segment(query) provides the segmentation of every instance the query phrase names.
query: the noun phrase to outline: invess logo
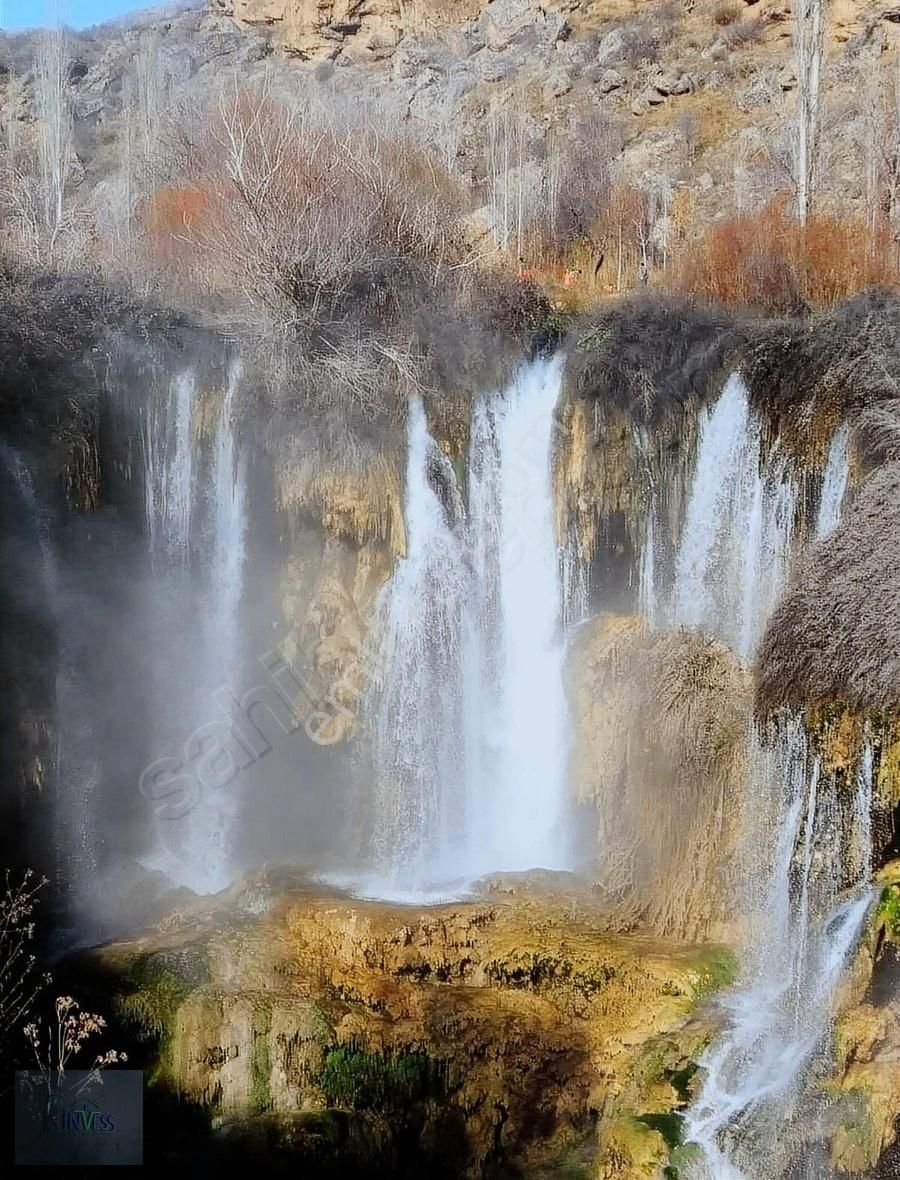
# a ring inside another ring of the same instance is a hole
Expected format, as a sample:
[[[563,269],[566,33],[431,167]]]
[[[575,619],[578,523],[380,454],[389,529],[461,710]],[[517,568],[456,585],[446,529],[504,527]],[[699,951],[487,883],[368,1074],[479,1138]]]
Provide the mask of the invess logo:
[[[114,1117],[104,1113],[101,1107],[90,1099],[86,1099],[79,1104],[50,1114],[45,1129],[52,1132],[86,1135],[97,1134],[102,1135],[114,1133],[116,1126]]]

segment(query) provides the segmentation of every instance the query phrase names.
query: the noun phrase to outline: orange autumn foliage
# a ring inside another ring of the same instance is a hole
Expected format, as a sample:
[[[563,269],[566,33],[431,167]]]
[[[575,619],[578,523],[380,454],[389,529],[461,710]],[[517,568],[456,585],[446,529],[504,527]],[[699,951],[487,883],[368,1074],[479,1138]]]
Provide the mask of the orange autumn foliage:
[[[813,216],[804,226],[789,214],[784,201],[776,201],[757,213],[732,217],[710,227],[698,240],[685,242],[661,284],[669,290],[734,306],[756,306],[773,313],[792,312],[802,305],[826,307],[870,287],[897,285],[899,276],[897,248],[886,225],[877,225],[874,230],[854,217]]]
[[[214,216],[215,199],[212,193],[200,187],[167,187],[158,189],[149,199],[141,214],[142,226],[159,254],[168,255],[173,251],[178,239],[191,238],[204,224],[208,224]]]

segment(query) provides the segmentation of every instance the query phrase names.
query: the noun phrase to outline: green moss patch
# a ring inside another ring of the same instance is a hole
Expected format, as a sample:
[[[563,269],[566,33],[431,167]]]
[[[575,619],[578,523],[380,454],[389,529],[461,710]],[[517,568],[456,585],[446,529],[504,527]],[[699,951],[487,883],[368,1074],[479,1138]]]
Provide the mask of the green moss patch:
[[[733,951],[725,947],[719,947],[704,952],[699,962],[695,977],[692,981],[692,997],[697,1002],[734,983],[738,973],[738,961]]]
[[[117,998],[116,1005],[120,1017],[135,1030],[141,1040],[162,1040],[171,1028],[178,1008],[202,980],[202,972],[195,967],[185,972],[183,964],[170,962],[162,956],[146,955],[135,960],[126,973],[126,982],[133,990]]]
[[[447,1087],[447,1068],[445,1063],[433,1060],[425,1053],[420,1051],[371,1053],[352,1045],[336,1047],[327,1053],[317,1083],[329,1106],[361,1110],[379,1111],[405,1108],[415,1103],[444,1097]]]
[[[660,1133],[670,1150],[681,1146],[683,1142],[683,1116],[675,1112],[664,1112],[662,1113],[648,1113],[636,1116],[638,1121]]]
[[[886,937],[893,941],[900,941],[900,886],[890,885],[883,889],[876,912],[876,928],[882,928],[885,932]]]

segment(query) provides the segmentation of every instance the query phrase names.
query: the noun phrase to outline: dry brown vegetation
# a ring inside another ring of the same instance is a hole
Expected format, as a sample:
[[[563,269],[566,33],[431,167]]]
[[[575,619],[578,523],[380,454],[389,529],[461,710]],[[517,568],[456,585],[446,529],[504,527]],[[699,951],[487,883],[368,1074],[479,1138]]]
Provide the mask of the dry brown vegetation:
[[[449,379],[464,387],[480,365],[486,370],[483,382],[494,378],[505,348],[496,348],[497,336],[523,342],[547,315],[539,293],[501,269],[486,273],[467,235],[468,196],[437,160],[398,127],[382,126],[369,112],[330,112],[300,94],[287,103],[261,85],[256,88],[225,87],[206,109],[176,120],[169,129],[166,174],[143,209],[143,221],[156,259],[170,285],[192,301],[216,307],[245,340],[259,340],[270,382],[284,390],[291,408],[312,403],[323,411],[345,406],[372,422],[381,416],[396,417],[411,392],[432,394]]]
[[[896,713],[900,705],[900,589],[897,573],[900,561],[900,462],[887,463],[868,480],[837,531],[813,549],[770,621],[759,650],[756,668],[757,708],[764,713],[782,706],[800,708],[840,702],[858,709],[882,708]]]
[[[776,314],[797,312],[811,306],[828,307],[869,287],[895,285],[900,281],[897,248],[885,223],[873,228],[847,217],[812,216],[804,226],[789,214],[783,199],[754,214],[733,217],[711,227],[699,240],[686,242],[668,273],[662,276],[662,286],[671,291],[734,307],[752,307]]]
[[[750,716],[749,679],[732,653],[720,642],[691,633],[649,634],[637,617],[601,616],[582,634],[575,660],[577,731],[583,737],[576,755],[575,780],[582,801],[595,803],[600,821],[598,833],[598,879],[603,889],[620,900],[638,901],[651,925],[660,933],[695,938],[708,933],[710,924],[721,918],[723,895],[720,873],[735,833],[731,829],[743,780]]]

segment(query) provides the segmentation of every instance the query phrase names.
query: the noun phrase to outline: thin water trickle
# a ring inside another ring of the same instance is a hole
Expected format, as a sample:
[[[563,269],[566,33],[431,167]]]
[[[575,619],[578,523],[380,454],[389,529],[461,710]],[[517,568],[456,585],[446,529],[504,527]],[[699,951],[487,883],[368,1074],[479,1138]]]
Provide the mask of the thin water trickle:
[[[837,427],[831,437],[822,484],[815,534],[818,540],[826,536],[839,524],[842,506],[849,480],[850,440],[850,430],[848,424],[844,423]]]
[[[660,623],[660,612],[657,594],[656,555],[656,501],[653,495],[647,509],[639,571],[639,611],[649,627],[654,630]]]
[[[145,507],[152,559],[163,568],[172,561],[186,563],[190,557],[191,524],[193,501],[194,459],[193,412],[196,384],[193,372],[188,370],[175,376],[170,383],[168,399],[156,401],[149,411],[144,431],[145,471]]]

